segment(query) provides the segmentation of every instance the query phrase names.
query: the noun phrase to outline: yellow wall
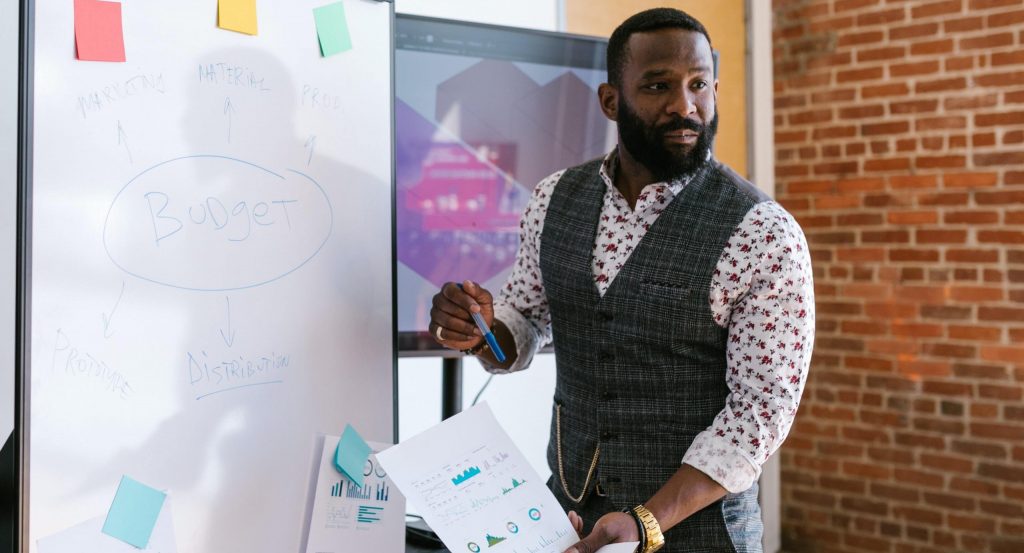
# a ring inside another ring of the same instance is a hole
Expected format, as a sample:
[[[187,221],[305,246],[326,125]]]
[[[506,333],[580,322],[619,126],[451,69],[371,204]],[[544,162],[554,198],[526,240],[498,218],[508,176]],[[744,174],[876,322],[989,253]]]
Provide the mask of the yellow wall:
[[[702,22],[708,30],[714,48],[720,52],[719,96],[718,101],[720,125],[716,142],[716,157],[743,175],[749,176],[747,164],[748,141],[747,137],[746,68],[745,0],[566,0],[566,32],[607,37],[619,24],[634,13],[655,7],[673,7],[687,12]]]

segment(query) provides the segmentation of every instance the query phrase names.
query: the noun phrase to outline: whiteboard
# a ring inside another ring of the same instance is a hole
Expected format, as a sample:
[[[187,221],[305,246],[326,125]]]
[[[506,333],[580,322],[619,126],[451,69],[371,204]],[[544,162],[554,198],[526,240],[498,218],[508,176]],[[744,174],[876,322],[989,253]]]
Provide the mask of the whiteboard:
[[[7,441],[14,426],[15,322],[17,318],[16,302],[17,234],[17,170],[19,62],[19,6],[17,0],[0,0],[0,130],[0,208],[0,445]]]
[[[391,5],[370,0],[343,0],[354,49],[328,58],[321,58],[311,10],[327,1],[258,1],[259,36],[216,29],[217,0],[123,1],[126,64],[75,61],[72,1],[35,1],[31,351],[28,458],[29,551],[39,539],[106,513],[122,474],[170,493],[178,551],[193,553],[236,551],[279,553],[300,550],[319,433],[338,434],[350,421],[367,440],[393,441],[394,368],[392,290]]]

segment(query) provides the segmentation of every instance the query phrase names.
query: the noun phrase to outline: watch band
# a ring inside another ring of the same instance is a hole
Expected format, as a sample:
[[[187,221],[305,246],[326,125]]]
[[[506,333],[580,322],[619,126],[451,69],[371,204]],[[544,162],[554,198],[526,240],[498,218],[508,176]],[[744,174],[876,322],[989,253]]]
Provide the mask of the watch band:
[[[643,548],[642,553],[654,553],[664,546],[665,540],[659,524],[655,516],[642,503],[633,508],[633,512],[643,528]]]

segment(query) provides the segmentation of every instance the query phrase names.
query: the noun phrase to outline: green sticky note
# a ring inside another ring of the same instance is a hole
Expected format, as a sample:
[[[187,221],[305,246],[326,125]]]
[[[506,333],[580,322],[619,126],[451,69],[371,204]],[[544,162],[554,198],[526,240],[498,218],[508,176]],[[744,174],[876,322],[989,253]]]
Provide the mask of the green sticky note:
[[[136,481],[129,477],[123,475],[102,529],[102,532],[141,549],[147,546],[166,496],[166,494]]]
[[[356,431],[351,425],[347,425],[343,434],[340,439],[335,452],[335,467],[361,488],[364,481],[363,469],[371,452],[371,448]]]
[[[351,39],[348,28],[343,3],[337,2],[313,9],[313,12],[322,55],[326,57],[352,49]]]

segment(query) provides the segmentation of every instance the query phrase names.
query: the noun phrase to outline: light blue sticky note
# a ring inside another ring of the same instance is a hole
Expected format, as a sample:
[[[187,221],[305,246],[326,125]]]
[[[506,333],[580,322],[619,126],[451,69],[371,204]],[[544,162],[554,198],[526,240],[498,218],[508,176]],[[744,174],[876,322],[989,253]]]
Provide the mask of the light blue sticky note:
[[[356,431],[351,425],[347,425],[338,443],[335,454],[335,465],[338,470],[345,474],[348,478],[361,487],[364,481],[363,469],[371,452],[371,448]]]
[[[166,494],[136,481],[127,476],[123,476],[102,528],[102,532],[141,549],[147,546],[166,496]]]
[[[322,55],[326,57],[351,49],[352,45],[344,9],[343,2],[337,2],[313,9],[313,12]]]

